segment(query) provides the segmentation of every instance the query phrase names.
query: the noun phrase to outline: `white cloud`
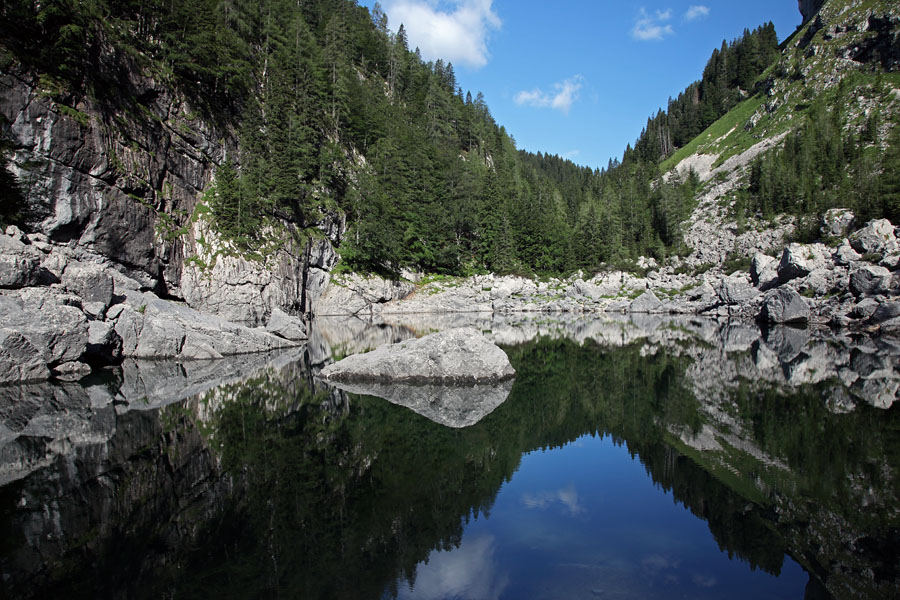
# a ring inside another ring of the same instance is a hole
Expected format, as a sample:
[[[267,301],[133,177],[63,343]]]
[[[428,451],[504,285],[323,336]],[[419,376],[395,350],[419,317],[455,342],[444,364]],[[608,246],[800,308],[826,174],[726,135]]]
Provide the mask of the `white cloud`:
[[[418,47],[425,61],[441,59],[459,65],[465,65],[476,69],[486,65],[489,57],[487,42],[490,32],[501,27],[502,22],[492,8],[492,0],[447,0],[439,4],[437,0],[387,0],[384,4],[392,29],[396,30],[402,23],[407,33],[410,49]]]
[[[672,14],[671,8],[664,11],[657,10],[652,15],[643,8],[641,8],[631,33],[633,38],[639,41],[652,41],[661,40],[670,35],[674,34],[673,27],[666,22],[671,20]]]
[[[552,108],[567,114],[574,103],[579,97],[579,92],[583,85],[583,77],[579,74],[568,79],[554,84],[555,93],[549,94],[540,89],[536,88],[530,91],[521,91],[515,95],[514,100],[518,105],[527,105],[542,108]]]
[[[691,5],[686,12],[684,17],[686,21],[693,21],[702,18],[704,18],[709,15],[710,11],[709,7],[702,5]]]

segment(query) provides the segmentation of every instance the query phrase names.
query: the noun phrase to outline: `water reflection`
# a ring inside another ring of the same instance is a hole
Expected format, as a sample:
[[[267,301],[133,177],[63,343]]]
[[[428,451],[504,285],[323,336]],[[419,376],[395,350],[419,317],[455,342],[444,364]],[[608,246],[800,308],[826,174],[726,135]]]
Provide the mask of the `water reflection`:
[[[303,598],[456,597],[663,596],[667,584],[697,597],[736,596],[755,571],[780,582],[802,565],[808,597],[892,598],[900,582],[897,539],[900,532],[900,417],[895,404],[899,348],[886,340],[691,319],[550,319],[521,316],[474,324],[505,346],[518,375],[507,399],[470,422],[466,415],[445,422],[377,398],[324,387],[313,376],[323,364],[381,340],[392,341],[459,324],[459,316],[442,323],[347,323],[331,329],[323,320],[303,354],[250,358],[248,363],[130,365],[84,384],[0,387],[0,597],[238,597],[300,594]],[[617,493],[636,516],[603,533],[595,529]],[[661,509],[636,510],[660,495],[691,521],[681,522],[675,512],[644,527]],[[714,548],[692,556],[678,541]],[[633,462],[628,486],[613,476]],[[528,574],[541,574],[540,586],[521,587]]]
[[[331,384],[334,388],[353,394],[375,396],[405,407],[434,422],[451,428],[462,428],[474,425],[498,407],[508,398],[514,383],[508,380],[500,383],[467,385],[389,384],[372,382],[358,383],[335,382]]]
[[[496,556],[496,539],[492,536],[486,535],[471,539],[465,538],[459,547],[446,551],[438,551],[432,552],[427,563],[419,565],[416,572],[415,580],[400,588],[397,596],[401,599],[430,600],[443,600],[449,598],[464,600],[499,600],[510,583],[509,573],[500,570]]]

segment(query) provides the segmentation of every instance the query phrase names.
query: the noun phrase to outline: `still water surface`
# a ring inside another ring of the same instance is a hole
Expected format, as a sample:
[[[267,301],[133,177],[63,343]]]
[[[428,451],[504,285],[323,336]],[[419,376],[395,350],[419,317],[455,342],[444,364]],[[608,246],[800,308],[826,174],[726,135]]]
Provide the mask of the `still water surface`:
[[[496,599],[509,598],[896,598],[900,583],[900,414],[893,402],[897,388],[900,349],[882,340],[830,337],[793,330],[761,332],[753,327],[701,321],[573,320],[554,322],[543,320],[475,323],[505,348],[518,374],[510,390],[470,390],[466,398],[428,396],[439,414],[408,398],[415,390],[386,399],[328,388],[313,377],[322,366],[344,354],[448,325],[371,326],[355,322],[321,323],[306,349],[292,354],[215,364],[126,363],[122,369],[84,383],[0,388],[0,597],[344,598]],[[486,414],[456,411],[460,404],[489,403]]]

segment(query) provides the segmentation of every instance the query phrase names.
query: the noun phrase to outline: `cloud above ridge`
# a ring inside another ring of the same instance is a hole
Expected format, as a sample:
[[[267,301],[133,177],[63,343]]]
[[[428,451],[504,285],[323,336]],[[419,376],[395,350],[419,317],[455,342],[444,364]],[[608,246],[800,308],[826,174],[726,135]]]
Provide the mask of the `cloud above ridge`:
[[[499,29],[503,23],[492,7],[493,0],[447,0],[440,2],[436,0],[386,0],[383,5],[393,31],[403,24],[407,34],[410,49],[418,47],[424,60],[442,60],[477,69],[486,65],[490,56],[487,45],[491,31]]]

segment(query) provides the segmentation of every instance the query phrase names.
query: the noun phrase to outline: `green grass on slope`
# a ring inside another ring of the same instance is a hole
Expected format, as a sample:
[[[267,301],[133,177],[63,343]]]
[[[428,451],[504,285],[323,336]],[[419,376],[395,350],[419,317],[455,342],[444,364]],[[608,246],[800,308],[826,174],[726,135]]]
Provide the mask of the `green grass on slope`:
[[[763,105],[763,97],[756,95],[742,102],[711,125],[703,132],[667,159],[661,165],[661,170],[665,172],[673,168],[686,158],[697,153],[719,154],[726,149],[734,150],[735,144],[748,148],[758,141],[744,129],[751,116]]]

